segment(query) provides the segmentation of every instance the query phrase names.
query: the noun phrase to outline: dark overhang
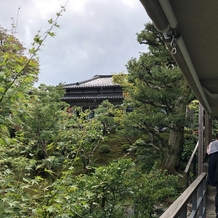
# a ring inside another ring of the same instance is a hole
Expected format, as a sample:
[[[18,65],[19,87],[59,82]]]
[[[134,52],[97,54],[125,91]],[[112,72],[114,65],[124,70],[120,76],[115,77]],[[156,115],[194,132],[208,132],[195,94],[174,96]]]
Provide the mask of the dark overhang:
[[[217,61],[218,53],[218,30],[217,26],[218,16],[217,9],[218,11],[218,1],[212,0],[213,1],[197,0],[140,0],[147,13],[159,31],[163,33],[168,49],[172,52],[172,55],[183,73],[198,99],[201,103],[206,111],[214,117],[218,118],[218,59]]]

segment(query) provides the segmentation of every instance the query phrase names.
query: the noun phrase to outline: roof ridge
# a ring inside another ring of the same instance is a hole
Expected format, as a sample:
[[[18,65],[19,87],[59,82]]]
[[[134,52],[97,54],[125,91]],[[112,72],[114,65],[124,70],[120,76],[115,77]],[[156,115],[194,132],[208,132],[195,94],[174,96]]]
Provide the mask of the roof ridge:
[[[106,77],[111,77],[114,75],[95,75],[95,76],[89,79],[79,82],[72,83],[66,84],[63,86],[77,85],[78,85],[88,82],[92,81],[99,78]]]

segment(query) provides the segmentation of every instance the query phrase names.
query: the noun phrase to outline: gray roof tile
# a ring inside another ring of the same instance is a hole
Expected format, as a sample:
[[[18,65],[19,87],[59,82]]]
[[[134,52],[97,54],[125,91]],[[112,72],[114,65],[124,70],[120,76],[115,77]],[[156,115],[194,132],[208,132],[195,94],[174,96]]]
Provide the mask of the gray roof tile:
[[[92,87],[98,87],[115,86],[121,86],[118,84],[113,83],[112,78],[112,76],[110,75],[97,75],[95,76],[91,79],[80,82],[69,84],[64,85],[64,86],[66,89],[69,88],[75,88]]]

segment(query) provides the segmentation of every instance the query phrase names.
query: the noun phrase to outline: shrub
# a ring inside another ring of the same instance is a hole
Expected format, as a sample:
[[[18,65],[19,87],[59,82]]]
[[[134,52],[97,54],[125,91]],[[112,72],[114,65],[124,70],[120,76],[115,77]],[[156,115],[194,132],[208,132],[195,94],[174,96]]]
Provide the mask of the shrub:
[[[110,146],[104,145],[103,144],[100,148],[99,153],[102,153],[100,154],[105,153],[110,153],[111,151],[109,147]]]
[[[195,147],[197,141],[195,136],[194,135],[186,134],[185,137],[184,145],[182,154],[181,155],[180,170],[184,170],[188,162],[190,157],[191,157],[193,150]]]
[[[130,145],[128,144],[124,144],[122,147],[123,152],[124,151],[127,151],[130,147]]]

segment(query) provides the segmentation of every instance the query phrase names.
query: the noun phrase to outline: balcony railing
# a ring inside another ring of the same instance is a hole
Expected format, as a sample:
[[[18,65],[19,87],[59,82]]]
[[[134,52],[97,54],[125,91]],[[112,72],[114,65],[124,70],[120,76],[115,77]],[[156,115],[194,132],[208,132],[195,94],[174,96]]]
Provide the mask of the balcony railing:
[[[207,173],[203,172],[197,177],[194,181],[177,199],[162,215],[160,218],[190,218],[199,217],[206,218],[206,188],[207,190],[206,183],[206,177]]]
[[[206,177],[207,173],[203,172],[196,179],[197,172],[196,167],[197,164],[196,155],[199,146],[199,142],[198,141],[194,149],[186,167],[184,172],[185,172],[187,179],[187,188],[177,199],[163,214],[160,218],[190,218],[199,217],[206,218],[206,189],[207,191],[206,182]],[[193,182],[193,178],[196,178],[194,181]],[[192,175],[190,175],[190,172],[192,172]]]

